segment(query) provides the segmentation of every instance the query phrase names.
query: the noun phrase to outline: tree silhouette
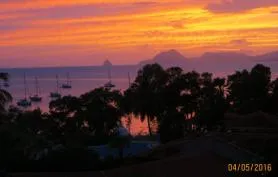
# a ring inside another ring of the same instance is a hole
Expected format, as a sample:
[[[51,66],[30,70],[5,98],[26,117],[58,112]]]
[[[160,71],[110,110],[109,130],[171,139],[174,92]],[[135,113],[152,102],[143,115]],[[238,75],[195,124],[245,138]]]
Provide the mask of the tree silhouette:
[[[277,108],[278,100],[278,78],[275,79],[275,80],[270,83],[269,92],[268,99],[268,103],[265,105],[268,107],[267,111],[272,114],[277,114],[278,112]]]
[[[158,127],[161,142],[164,143],[185,137],[187,128],[191,130],[191,123],[212,130],[222,123],[225,113],[233,112],[239,114],[244,114],[263,111],[273,114],[278,114],[277,108],[278,100],[278,79],[271,81],[271,73],[270,68],[260,64],[255,65],[250,71],[245,70],[237,71],[225,78],[214,78],[212,74],[207,72],[200,74],[196,71],[184,72],[180,67],[172,67],[164,70],[159,64],[145,65],[139,72],[135,80],[123,94],[119,91],[105,88],[97,88],[78,97],[68,96],[52,101],[49,105],[49,113],[43,113],[38,109],[31,111],[21,111],[15,107],[3,112],[6,103],[11,100],[11,95],[4,90],[0,90],[0,134],[0,165],[4,167],[25,169],[28,164],[33,167],[37,163],[52,165],[51,168],[60,163],[67,164],[69,168],[75,168],[81,169],[85,166],[89,168],[95,159],[91,158],[87,148],[88,144],[107,144],[119,150],[119,156],[123,159],[123,149],[130,141],[130,137],[114,137],[120,127],[122,116],[133,114],[140,117],[143,122],[147,118],[149,132],[152,136],[151,122],[156,119],[158,123]],[[41,161],[33,161],[33,159],[42,153],[46,148],[50,153]],[[1,73],[0,78],[4,81],[8,79],[8,74]],[[52,150],[59,146],[62,150]]]
[[[210,73],[203,73],[201,77],[201,81],[200,83],[201,87],[200,98],[199,106],[200,108],[197,113],[198,120],[200,124],[200,126],[204,126],[208,128],[208,129],[212,129],[215,125],[219,125],[224,117],[224,115],[228,108],[228,103],[225,97],[225,79],[223,78],[217,78],[213,79],[213,75]]]
[[[251,72],[246,71],[248,70],[239,71],[229,76],[228,75],[229,95],[228,99],[233,104],[233,108],[235,112],[244,113],[249,113],[253,112],[257,110],[264,110],[266,105],[270,87],[270,83],[271,73],[270,68],[260,64],[258,64],[252,68]]]
[[[171,67],[173,68],[169,68],[166,70],[167,76],[167,81],[165,85],[166,86],[161,86],[162,88],[164,87],[163,92],[164,104],[164,108],[167,109],[175,109],[182,104],[181,92],[185,90],[187,88],[188,84],[186,81],[186,79],[182,69],[177,67]]]
[[[185,126],[185,121],[184,105],[184,99],[181,95],[184,90],[188,87],[188,83],[186,82],[186,78],[184,74],[182,69],[178,67],[171,67],[166,70],[167,78],[167,82],[160,87],[163,89],[161,95],[163,108],[157,116],[159,123],[159,127],[160,139],[163,144],[171,140],[182,138],[184,134]]]
[[[5,107],[7,103],[12,101],[12,97],[10,93],[5,90],[1,88],[1,84],[0,86],[0,112],[3,112],[5,109]],[[0,81],[3,80],[1,81],[6,81],[10,78],[9,77],[8,73],[0,73]]]
[[[170,111],[164,112],[163,118],[159,120],[159,127],[160,139],[161,143],[166,143],[173,140],[180,139],[184,137],[185,123],[185,119],[183,113],[176,111],[172,110],[168,110]]]
[[[149,134],[152,135],[151,125],[151,121],[153,121],[160,113],[162,109],[163,105],[163,99],[161,96],[163,88],[167,80],[167,74],[161,66],[157,64],[150,65],[146,65],[139,71],[137,76],[134,82],[131,86],[127,91],[129,98],[133,100],[131,103],[132,111],[136,116],[140,116],[141,120],[143,121],[147,119],[149,131]]]
[[[186,119],[192,119],[196,112],[200,109],[199,106],[200,106],[199,104],[201,91],[200,78],[200,74],[195,71],[193,71],[185,74],[185,79],[186,87],[181,94],[183,108],[182,109],[185,115]]]
[[[261,64],[258,64],[252,68],[250,75],[251,77],[252,87],[251,91],[252,95],[252,99],[256,108],[253,108],[259,111],[265,111],[265,105],[266,105],[268,101],[268,97],[271,81],[271,73],[270,68],[265,66]]]
[[[118,126],[119,123],[122,116],[122,112],[119,106],[122,98],[122,94],[118,91],[114,90],[112,91],[108,89],[102,88],[98,88],[86,94],[80,96],[81,102],[81,111],[78,116],[85,118],[83,119],[88,123],[89,131],[93,133],[96,136],[108,136],[112,134]]]
[[[53,101],[49,103],[50,113],[49,117],[50,124],[53,128],[52,133],[53,138],[57,138],[57,141],[62,144],[66,146],[72,147],[76,147],[78,148],[84,146],[84,138],[85,134],[84,125],[84,121],[83,117],[79,116],[82,107],[81,106],[81,101],[79,98],[71,96],[66,96],[59,99]]]
[[[37,155],[45,149],[50,149],[51,145],[51,140],[47,136],[49,127],[45,126],[45,122],[46,118],[44,113],[43,115],[40,110],[38,109],[31,111],[21,111],[10,113],[16,115],[7,115],[14,118],[12,121],[6,122],[0,126],[0,145],[1,143],[0,152],[0,164],[9,169],[16,169],[20,168],[24,169],[24,165],[28,165],[26,164],[39,156]]]

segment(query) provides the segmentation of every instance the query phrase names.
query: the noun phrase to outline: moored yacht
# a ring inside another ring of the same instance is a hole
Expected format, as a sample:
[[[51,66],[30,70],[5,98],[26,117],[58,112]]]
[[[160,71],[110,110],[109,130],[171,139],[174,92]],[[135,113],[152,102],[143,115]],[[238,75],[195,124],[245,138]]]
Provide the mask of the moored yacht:
[[[27,99],[27,87],[26,76],[24,72],[24,84],[25,94],[25,98],[24,99],[20,99],[17,103],[18,106],[23,107],[30,107],[32,105],[30,100]]]
[[[67,78],[66,83],[62,84],[61,88],[66,89],[71,89],[72,87],[69,77],[69,73],[67,73]]]
[[[56,91],[55,92],[51,92],[50,95],[50,97],[55,99],[56,98],[61,98],[61,95],[59,91],[59,84],[58,75],[56,75]]]
[[[40,92],[38,80],[36,76],[35,80],[36,92],[37,93],[29,97],[32,102],[41,102],[42,101],[42,97],[40,96],[39,95],[39,90]]]
[[[115,87],[115,84],[112,83],[111,74],[111,67],[112,65],[108,60],[104,63],[108,63],[108,62],[111,64],[106,64],[108,68],[108,82],[104,84],[104,87],[110,89]]]

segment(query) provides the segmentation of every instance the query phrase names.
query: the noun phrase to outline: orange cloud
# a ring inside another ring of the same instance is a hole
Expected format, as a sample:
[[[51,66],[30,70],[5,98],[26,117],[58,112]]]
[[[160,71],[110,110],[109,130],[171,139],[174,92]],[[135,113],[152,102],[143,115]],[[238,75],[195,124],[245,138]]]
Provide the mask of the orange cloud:
[[[28,1],[12,3],[4,3],[0,11],[7,11],[0,16],[0,20],[6,21],[0,24],[0,31],[2,28],[0,39],[0,54],[10,55],[19,58],[19,53],[14,52],[14,48],[28,48],[27,52],[21,52],[22,57],[28,56],[29,57],[44,58],[53,56],[68,57],[86,56],[96,52],[100,58],[95,58],[95,62],[98,63],[104,59],[99,56],[104,56],[108,53],[113,53],[116,61],[122,61],[123,56],[128,53],[126,57],[132,60],[137,60],[152,56],[155,52],[166,49],[173,48],[183,51],[192,55],[199,55],[206,50],[226,50],[231,51],[246,50],[266,51],[273,50],[277,47],[278,41],[278,13],[272,13],[278,11],[278,7],[274,6],[257,8],[238,13],[226,14],[218,13],[214,13],[206,9],[206,4],[217,1],[206,0],[198,1],[187,0],[188,4],[184,1],[178,0],[169,1],[169,0],[156,1],[142,0],[116,0],[118,1],[110,0],[105,1],[95,0],[85,0],[77,1],[71,0],[45,1],[40,0],[36,1]],[[69,6],[83,6],[81,5],[96,4],[100,5],[115,4],[113,13],[106,13],[105,8],[101,14],[95,15],[95,13],[78,16],[74,16],[74,12],[66,14]],[[117,7],[122,8],[121,4],[131,4],[137,3],[138,7],[135,11],[117,11]],[[46,9],[52,7],[64,7],[61,9],[62,16],[55,14],[46,14]],[[143,46],[151,46],[143,49],[147,52],[139,56]],[[139,7],[139,5],[147,5],[153,4],[144,8]],[[248,40],[248,44],[240,43]],[[34,11],[25,9],[38,9]],[[58,46],[61,46],[58,51]],[[19,11],[12,11],[16,9]]]
[[[46,0],[25,0],[23,1],[19,1],[11,2],[7,1],[6,3],[2,3],[1,6],[1,11],[6,11],[22,9],[40,9],[57,7],[62,6],[71,6],[92,5],[103,5],[112,4],[116,5],[123,4],[132,4],[134,3],[138,5],[141,4],[154,3],[152,2],[166,3],[170,2],[172,3],[176,3],[185,2],[181,0],[170,0],[172,1],[166,0],[153,1],[149,0]],[[186,0],[191,3],[194,1],[190,0]]]

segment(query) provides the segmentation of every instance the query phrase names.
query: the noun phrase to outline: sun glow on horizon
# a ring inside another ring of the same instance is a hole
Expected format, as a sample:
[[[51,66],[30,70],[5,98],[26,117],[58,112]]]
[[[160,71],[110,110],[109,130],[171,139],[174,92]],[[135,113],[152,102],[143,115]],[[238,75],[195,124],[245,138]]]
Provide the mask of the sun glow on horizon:
[[[0,15],[0,29],[1,33],[0,40],[0,53],[2,61],[13,60],[15,65],[24,65],[28,62],[34,61],[39,65],[55,65],[97,64],[102,62],[106,56],[110,56],[113,63],[134,63],[152,56],[157,52],[174,48],[189,55],[196,56],[208,51],[250,51],[254,54],[276,50],[278,45],[278,4],[261,3],[257,8],[248,4],[244,4],[248,9],[237,9],[236,3],[229,9],[224,5],[211,9],[209,7],[220,1],[214,0],[202,0],[197,2],[192,0],[181,1],[177,0],[150,1],[146,0],[123,0],[119,1],[111,0],[102,1],[98,0],[57,0],[46,1],[24,0],[26,1],[1,2]],[[216,8],[222,12],[214,12]],[[229,11],[234,7],[234,12]]]

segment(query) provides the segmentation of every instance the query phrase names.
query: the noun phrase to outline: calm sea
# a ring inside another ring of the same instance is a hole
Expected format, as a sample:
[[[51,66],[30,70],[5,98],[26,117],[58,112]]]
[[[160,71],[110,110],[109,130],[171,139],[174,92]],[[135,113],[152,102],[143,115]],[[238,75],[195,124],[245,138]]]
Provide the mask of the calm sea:
[[[27,96],[35,94],[36,86],[35,81],[35,77],[39,78],[38,79],[40,94],[43,98],[42,103],[34,103],[30,109],[39,108],[46,112],[48,111],[48,105],[51,100],[49,96],[51,92],[56,91],[57,87],[56,88],[57,83],[56,76],[57,75],[59,79],[58,80],[60,85],[66,82],[68,73],[70,78],[72,89],[64,90],[66,89],[60,89],[62,95],[66,96],[67,95],[79,96],[94,89],[95,88],[103,86],[108,80],[108,71],[106,67],[94,66],[92,67],[74,67],[40,68],[16,69],[0,69],[0,72],[8,72],[10,75],[10,82],[9,80],[10,87],[6,88],[12,95],[14,100],[13,103],[14,105],[19,100],[25,97],[24,74],[26,75],[27,89]],[[111,69],[112,82],[116,85],[116,89],[123,90],[127,89],[129,84],[128,74],[129,72],[130,78],[131,83],[136,76],[139,66],[113,66]],[[142,122],[136,118],[132,118],[130,130],[132,134],[146,134],[148,130],[146,122]],[[216,74],[216,76],[224,76],[230,74],[225,72]]]
[[[13,103],[15,106],[17,101],[25,97],[24,73],[26,77],[27,89],[27,96],[31,96],[31,95],[36,93],[36,86],[35,77],[37,77],[39,85],[40,95],[42,98],[42,103],[32,103],[32,107],[28,109],[34,109],[38,107],[46,112],[49,110],[48,106],[51,99],[49,96],[51,92],[56,91],[57,85],[56,74],[58,77],[59,85],[66,83],[68,73],[70,78],[72,89],[60,89],[60,93],[65,96],[67,95],[78,96],[94,89],[102,86],[108,82],[108,71],[106,67],[63,67],[59,68],[41,68],[7,69],[0,69],[0,72],[6,72],[10,74],[10,78],[9,83],[10,87],[6,88],[13,96]],[[116,85],[116,89],[123,90],[127,89],[129,84],[128,73],[129,73],[131,82],[133,81],[136,75],[138,68],[135,66],[114,66],[111,70],[111,76],[112,82]],[[133,117],[131,120],[130,132],[134,135],[141,134],[148,134],[147,121],[142,122],[137,118]],[[126,127],[127,125],[127,120],[123,118],[123,122]]]

